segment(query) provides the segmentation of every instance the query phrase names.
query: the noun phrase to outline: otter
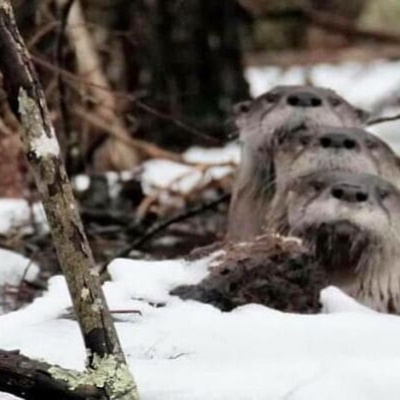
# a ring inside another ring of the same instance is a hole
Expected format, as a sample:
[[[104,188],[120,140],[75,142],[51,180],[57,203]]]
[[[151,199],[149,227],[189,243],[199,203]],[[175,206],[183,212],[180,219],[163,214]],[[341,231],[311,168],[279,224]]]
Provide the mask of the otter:
[[[295,235],[301,238],[314,252],[319,263],[326,271],[329,283],[337,286],[363,304],[381,312],[400,313],[400,192],[395,186],[379,177],[368,174],[358,174],[340,171],[317,172],[295,179],[287,185],[285,191],[276,196],[269,211],[269,229],[284,235]]]
[[[274,148],[274,136],[276,132],[289,131],[294,131],[299,127],[306,126],[311,133],[315,127],[323,125],[338,127],[361,127],[365,125],[368,117],[367,113],[354,107],[330,89],[301,86],[279,86],[251,101],[239,103],[234,110],[234,119],[239,132],[239,139],[242,145],[242,158],[233,188],[229,213],[228,234],[228,240],[239,240],[248,239],[260,233],[261,223],[260,215],[265,214],[265,208],[274,194],[274,190],[271,184],[274,180],[275,168],[273,160]]]
[[[237,229],[234,223],[236,214],[232,215],[233,221],[230,225],[230,237],[246,239],[261,233],[264,223],[263,218],[275,193],[284,190],[287,181],[299,176],[318,170],[340,170],[354,172],[363,172],[381,176],[400,188],[400,160],[389,145],[374,135],[359,128],[315,127],[309,128],[305,123],[296,128],[277,130],[273,135],[271,147],[273,151],[272,160],[274,174],[264,176],[262,181],[256,181],[257,175],[253,177],[251,181],[253,185],[258,185],[258,191],[249,191],[242,193],[239,205],[241,209],[236,208],[231,212],[245,210],[251,219],[252,223],[246,230],[241,227]]]
[[[315,127],[311,129],[304,125],[295,129],[277,131],[273,136],[274,145],[273,164],[274,162],[275,179],[273,183],[275,193],[283,189],[287,182],[297,177],[317,171],[329,171],[340,170],[352,172],[362,172],[380,176],[400,188],[400,159],[388,144],[376,136],[364,130],[357,128]]]

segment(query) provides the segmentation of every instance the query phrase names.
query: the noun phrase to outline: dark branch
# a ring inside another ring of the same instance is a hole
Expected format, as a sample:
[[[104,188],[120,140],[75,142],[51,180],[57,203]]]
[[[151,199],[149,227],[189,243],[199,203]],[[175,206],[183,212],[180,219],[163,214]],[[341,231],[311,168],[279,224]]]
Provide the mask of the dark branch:
[[[384,117],[378,117],[374,119],[367,121],[367,124],[368,126],[375,125],[387,122],[391,122],[393,121],[400,120],[400,113],[392,116]]]
[[[223,202],[227,202],[230,198],[230,194],[225,194],[217,199],[198,206],[192,208],[169,218],[163,221],[157,223],[150,227],[145,233],[130,244],[115,254],[111,259],[128,256],[130,252],[134,249],[138,249],[145,243],[156,235],[163,231],[173,224],[185,220],[202,213],[206,211],[214,208]],[[104,272],[110,260],[101,266],[101,272]]]
[[[0,350],[0,391],[10,393],[25,399],[30,400],[56,399],[59,400],[96,400],[104,399],[104,395],[102,391],[92,386],[81,386],[72,391],[68,387],[66,382],[54,379],[51,375],[49,371],[53,366],[41,361],[33,360],[16,352]],[[72,371],[65,370],[66,374]]]

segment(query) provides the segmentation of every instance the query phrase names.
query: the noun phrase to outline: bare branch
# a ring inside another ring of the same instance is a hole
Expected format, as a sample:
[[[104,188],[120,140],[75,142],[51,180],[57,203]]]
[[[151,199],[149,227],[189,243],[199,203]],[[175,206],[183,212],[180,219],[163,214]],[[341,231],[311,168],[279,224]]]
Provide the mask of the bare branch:
[[[51,369],[56,367],[49,364],[41,361],[33,360],[16,352],[0,350],[0,391],[10,393],[28,400],[36,400],[50,398],[61,400],[87,400],[104,399],[104,393],[97,388],[91,385],[80,385],[76,389],[72,390],[64,380],[52,378]],[[65,375],[75,376],[75,379],[83,378],[83,373],[80,373],[58,367],[56,368]]]
[[[112,258],[116,258],[128,256],[131,251],[139,248],[145,243],[156,235],[163,231],[173,224],[179,222],[183,221],[206,211],[214,208],[220,204],[228,201],[230,197],[230,194],[224,194],[217,199],[198,206],[192,208],[169,218],[163,221],[157,223],[150,227],[143,235],[139,237],[134,241],[130,244],[115,254]],[[109,262],[108,260],[102,267],[100,273],[104,272]]]
[[[382,117],[378,117],[367,121],[367,125],[370,126],[379,124],[387,122],[391,122],[393,121],[400,120],[400,113],[392,116]]]
[[[50,118],[44,95],[29,54],[16,26],[14,17],[9,0],[0,0],[0,66],[9,100],[12,107],[24,128],[21,133],[26,155],[31,166],[51,230],[58,257],[66,279],[88,354],[88,364],[92,371],[97,371],[104,377],[102,387],[107,398],[118,398],[122,400],[135,400],[139,398],[135,384],[127,366],[123,352],[97,276],[94,271],[94,260],[82,224],[72,190],[61,156],[58,142]]]

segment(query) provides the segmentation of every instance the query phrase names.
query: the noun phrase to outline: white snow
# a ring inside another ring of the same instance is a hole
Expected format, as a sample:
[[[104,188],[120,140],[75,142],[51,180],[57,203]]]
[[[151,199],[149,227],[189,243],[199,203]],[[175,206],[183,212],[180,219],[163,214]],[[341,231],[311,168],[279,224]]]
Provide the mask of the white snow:
[[[183,301],[167,294],[177,284],[198,282],[206,273],[207,266],[216,255],[209,258],[190,264],[182,260],[159,262],[134,261],[117,259],[109,267],[112,278],[104,287],[111,309],[141,311],[141,316],[136,313],[118,315],[117,328],[143,400],[264,400],[269,399],[320,400],[398,399],[400,388],[398,373],[400,366],[400,317],[376,313],[361,306],[333,287],[323,291],[322,301],[329,314],[311,315],[286,314],[258,305],[246,305],[226,314],[211,306],[191,301]],[[20,349],[22,353],[70,368],[82,369],[84,365],[84,348],[76,322],[62,317],[70,303],[63,277],[54,277],[46,294],[25,309],[0,317],[0,349]],[[161,302],[166,306],[157,308],[154,304]]]
[[[177,193],[178,197],[212,181],[220,179],[234,172],[234,168],[238,163],[240,159],[240,149],[237,143],[230,143],[224,147],[218,148],[208,148],[192,147],[183,153],[183,158],[187,164],[177,162],[165,159],[152,159],[145,162],[140,166],[140,179],[142,183],[144,192],[146,195],[159,197],[159,199],[166,202],[170,202],[173,193]],[[124,171],[122,173],[108,172],[106,174],[110,190],[110,195],[113,199],[117,196],[121,188],[121,182],[131,179],[136,172]],[[73,180],[74,187],[79,191],[83,191],[88,189],[90,184],[90,178],[86,175],[78,175]]]
[[[43,127],[42,114],[36,102],[31,98],[29,96],[25,89],[21,87],[19,93],[19,110],[24,128],[29,130],[29,151],[32,151],[36,157],[59,156],[60,152],[59,144],[53,126],[47,132]]]
[[[0,249],[0,287],[6,284],[11,285],[16,285],[20,284],[21,280],[24,279],[29,282],[34,281],[37,277],[39,273],[39,268],[37,264],[33,262],[29,259],[17,253],[4,249]]]
[[[50,138],[44,130],[39,137],[32,138],[30,142],[31,147],[31,151],[35,153],[37,157],[55,156],[59,156],[60,152],[60,149],[58,141],[56,137],[54,129],[50,129]]]
[[[239,163],[240,159],[240,154],[239,147],[234,143],[230,143],[222,148],[209,148],[193,147],[187,150],[183,155],[184,159],[188,162],[195,163],[203,163],[207,164],[218,163]]]
[[[145,193],[150,195],[162,191],[171,191],[179,193],[187,193],[199,186],[208,183],[214,179],[218,180],[234,171],[234,166],[239,162],[240,156],[240,151],[239,146],[235,143],[231,143],[224,147],[220,148],[211,148],[207,149],[194,147],[185,152],[183,156],[186,162],[199,164],[199,167],[175,162],[168,160],[149,160],[143,164],[142,182]],[[211,166],[206,167],[209,164],[216,164]]]
[[[40,203],[35,203],[31,206],[25,199],[10,199],[2,198],[0,201],[0,233],[7,233],[14,229],[22,229],[23,232],[28,233],[32,232],[32,219],[38,229],[44,231],[48,230],[47,222],[43,208]]]
[[[87,190],[89,188],[90,184],[90,178],[88,175],[80,174],[81,175],[77,175],[71,179],[71,182],[75,190],[76,190],[79,192],[83,192]]]

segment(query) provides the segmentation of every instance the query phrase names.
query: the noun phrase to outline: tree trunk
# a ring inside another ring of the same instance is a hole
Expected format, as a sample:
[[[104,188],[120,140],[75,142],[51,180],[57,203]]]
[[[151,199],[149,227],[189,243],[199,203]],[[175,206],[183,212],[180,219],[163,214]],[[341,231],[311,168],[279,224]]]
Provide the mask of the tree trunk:
[[[22,137],[26,155],[33,171],[38,189],[41,195],[46,214],[52,233],[59,260],[67,282],[88,355],[88,364],[91,370],[103,377],[100,386],[105,392],[107,398],[116,398],[130,400],[138,400],[138,394],[132,377],[130,373],[97,276],[94,270],[93,256],[86,237],[61,156],[58,142],[49,115],[43,92],[33,67],[30,56],[18,31],[9,0],[0,0],[0,67],[3,74],[5,86],[11,106],[23,126]]]
[[[195,0],[182,1],[178,0],[139,0],[132,5],[134,35],[136,46],[130,71],[137,71],[137,80],[135,89],[145,93],[145,103],[179,120],[185,120],[199,129],[219,137],[223,136],[225,120],[233,104],[248,97],[248,87],[243,75],[238,29],[237,5],[235,1]],[[196,138],[157,117],[144,113],[140,113],[141,130],[146,137],[156,141],[161,145],[173,148],[181,148],[192,144]],[[138,107],[133,104],[137,112]]]

